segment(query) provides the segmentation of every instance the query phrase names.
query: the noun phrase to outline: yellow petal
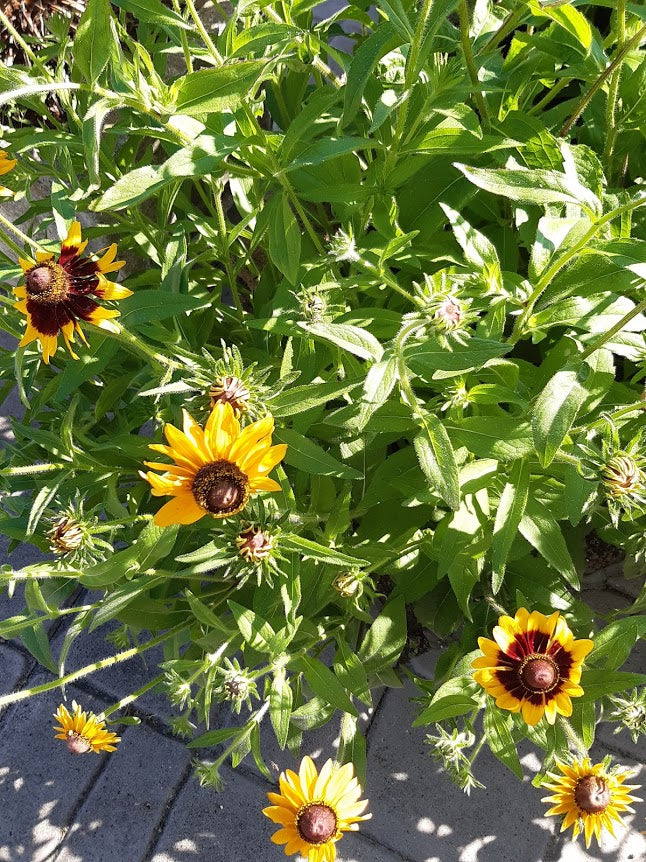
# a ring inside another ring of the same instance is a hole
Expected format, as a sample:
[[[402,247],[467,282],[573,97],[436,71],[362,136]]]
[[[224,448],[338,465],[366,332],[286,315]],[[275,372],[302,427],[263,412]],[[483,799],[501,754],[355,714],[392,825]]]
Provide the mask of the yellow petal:
[[[187,493],[176,496],[164,505],[155,515],[153,520],[156,526],[164,527],[176,524],[185,525],[194,523],[207,513],[196,502],[192,494]]]

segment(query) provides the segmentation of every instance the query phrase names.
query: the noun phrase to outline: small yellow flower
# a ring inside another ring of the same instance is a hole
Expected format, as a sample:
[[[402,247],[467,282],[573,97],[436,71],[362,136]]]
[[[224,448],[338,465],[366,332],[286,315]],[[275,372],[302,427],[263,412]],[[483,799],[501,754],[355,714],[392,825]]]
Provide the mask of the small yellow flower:
[[[69,751],[75,754],[83,754],[91,751],[98,753],[103,750],[111,752],[116,750],[116,745],[121,739],[114,732],[106,731],[104,722],[99,720],[96,715],[82,711],[81,706],[73,700],[72,705],[73,710],[72,715],[62,703],[53,717],[61,724],[61,727],[55,726],[55,738],[66,740]]]
[[[267,817],[282,827],[270,837],[274,844],[285,845],[285,855],[299,853],[310,862],[333,862],[336,858],[336,843],[346,831],[357,831],[359,822],[370,818],[371,814],[363,814],[369,801],[360,799],[362,789],[353,773],[353,765],[349,763],[339,768],[335,767],[332,760],[326,761],[319,774],[311,759],[307,755],[301,762],[299,775],[289,769],[279,776],[280,794],[268,793],[268,798],[272,805],[262,810]]]
[[[545,813],[549,815],[564,815],[561,831],[573,826],[573,839],[584,831],[586,847],[590,846],[593,835],[599,844],[601,832],[604,827],[614,836],[613,823],[623,824],[620,813],[635,811],[628,803],[639,800],[628,792],[638,788],[638,785],[624,785],[629,773],[615,770],[609,771],[603,762],[592,766],[589,757],[581,761],[574,760],[570,766],[556,761],[562,774],[548,773],[549,777],[553,779],[552,783],[545,782],[544,786],[553,791],[554,795],[543,798],[542,801],[556,803]]]
[[[153,444],[149,447],[168,456],[175,461],[174,465],[157,462],[145,462],[147,466],[166,472],[161,476],[151,472],[139,474],[152,485],[153,496],[173,496],[155,515],[154,523],[161,527],[177,524],[191,524],[208,514],[215,518],[226,518],[239,513],[246,505],[251,495],[263,491],[277,491],[281,489],[279,484],[266,475],[284,458],[287,446],[283,444],[271,446],[271,437],[275,422],[271,416],[249,424],[242,430],[230,403],[216,403],[203,430],[185,409],[183,415],[183,431],[170,424],[165,425],[164,432],[169,445]]]
[[[132,291],[107,280],[105,275],[121,268],[125,262],[116,260],[117,244],[111,245],[99,260],[81,257],[88,241],[81,242],[81,224],[74,220],[64,241],[57,262],[52,253],[36,252],[36,261],[18,259],[25,276],[25,284],[14,288],[14,295],[20,300],[13,305],[27,317],[27,328],[18,346],[25,346],[37,338],[40,343],[44,362],[48,364],[57,349],[60,331],[73,358],[78,359],[71,346],[75,332],[87,344],[78,320],[83,320],[110,331],[118,331],[118,326],[113,320],[121,312],[102,308],[94,299],[120,300],[131,295]]]
[[[11,171],[17,163],[17,160],[10,158],[5,150],[0,150],[0,175],[3,175]],[[11,194],[11,192],[0,184],[0,196],[7,194]]]
[[[593,642],[587,639],[575,640],[566,622],[557,611],[548,617],[536,611],[530,613],[524,608],[519,608],[514,618],[502,615],[493,631],[494,641],[482,637],[477,640],[484,656],[475,659],[471,664],[476,670],[472,677],[496,700],[496,706],[514,713],[522,711],[523,718],[528,725],[536,725],[544,714],[550,724],[554,724],[558,713],[565,716],[572,715],[571,697],[581,696],[583,692],[580,683],[583,660],[593,647]]]

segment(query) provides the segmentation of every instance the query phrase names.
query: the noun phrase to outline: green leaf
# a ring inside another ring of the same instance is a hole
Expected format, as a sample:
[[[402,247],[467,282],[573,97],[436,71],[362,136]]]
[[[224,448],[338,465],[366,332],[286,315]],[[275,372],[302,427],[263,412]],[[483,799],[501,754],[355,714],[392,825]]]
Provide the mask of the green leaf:
[[[389,355],[389,359],[373,364],[369,370],[364,381],[359,413],[356,419],[356,428],[362,432],[374,412],[386,402],[398,378],[396,357]]]
[[[366,740],[360,729],[357,717],[344,713],[341,723],[341,729],[339,741],[338,762],[345,764],[351,762],[354,766],[355,775],[360,783],[365,786],[366,774]]]
[[[545,205],[556,203],[578,204],[595,214],[599,214],[601,205],[597,197],[572,177],[565,174],[549,170],[533,169],[484,169],[474,168],[458,163],[453,164],[459,170],[475,185],[489,192],[509,198],[516,204]]]
[[[441,372],[462,373],[484,367],[488,362],[502,356],[511,349],[510,345],[490,340],[473,337],[463,343],[456,340],[440,341],[432,336],[417,344],[409,345],[404,351],[407,363],[412,370],[424,376],[431,375],[432,380],[445,376],[436,373]]]
[[[275,432],[275,438],[277,442],[285,443],[289,446],[284,460],[289,464],[301,470],[318,475],[338,476],[344,478],[362,478],[362,474],[353,468],[343,464],[328,453],[312,440],[291,429],[281,428]]]
[[[164,580],[160,577],[155,578],[145,574],[145,576],[131,580],[112,590],[101,602],[99,607],[93,617],[88,631],[91,632],[108,621],[118,616],[120,612],[140,595],[151,590]]]
[[[216,614],[205,604],[189,590],[187,589],[184,594],[196,619],[211,629],[213,629],[229,636],[230,632],[228,628]]]
[[[186,744],[188,749],[197,748],[204,748],[217,746],[231,738],[240,732],[240,727],[226,728],[217,730],[209,731],[197,737]]]
[[[112,28],[110,0],[88,0],[84,11],[79,21],[74,41],[74,62],[89,83],[95,83],[108,62],[114,43],[114,36]]]
[[[527,503],[526,509],[520,521],[519,530],[524,537],[541,555],[552,566],[557,570],[574,589],[580,589],[580,582],[560,527],[547,508],[530,496]]]
[[[412,726],[420,726],[442,721],[449,718],[453,718],[473,711],[478,705],[477,695],[482,691],[471,675],[464,675],[450,679],[439,688],[433,696],[430,703],[414,721]]]
[[[646,637],[646,616],[633,616],[613,622],[594,636],[594,647],[587,660],[595,665],[599,665],[609,671],[617,670],[628,658],[638,638]]]
[[[239,630],[243,638],[253,649],[267,654],[271,653],[271,642],[275,635],[273,627],[260,616],[253,611],[242,606],[231,600],[227,601]]]
[[[335,400],[360,385],[356,382],[342,382],[340,383],[318,383],[314,386],[310,384],[303,386],[291,387],[271,400],[270,407],[273,417],[284,417],[298,414]]]
[[[211,306],[211,301],[209,297],[201,298],[190,295],[157,290],[138,290],[119,305],[122,311],[118,322],[127,329],[139,323],[144,323],[169,317],[183,315],[196,309]]]
[[[619,693],[632,688],[644,686],[646,682],[646,674],[631,673],[618,671],[611,671],[588,667],[584,669],[580,685],[585,689],[581,699],[585,701],[596,701],[605,695]]]
[[[82,133],[83,145],[90,183],[89,190],[99,188],[101,184],[101,178],[99,170],[99,158],[103,124],[108,114],[118,106],[114,99],[102,98],[93,103],[83,118]]]
[[[297,221],[292,211],[286,195],[273,198],[270,204],[271,213],[269,217],[269,254],[272,261],[292,285],[296,284],[300,265],[301,245],[301,232]]]
[[[275,671],[270,690],[270,718],[280,749],[284,750],[289,732],[293,700],[293,695],[290,684],[286,678],[285,670],[282,666]]]
[[[396,598],[386,604],[377,618],[373,621],[364,638],[359,651],[358,656],[368,674],[377,671],[381,668],[394,665],[398,659],[404,647],[406,640],[407,628],[405,604],[403,598]]]
[[[359,714],[347,694],[345,688],[332,671],[319,661],[309,656],[305,655],[298,658],[294,664],[296,670],[302,672],[315,694],[334,707],[355,716]]]
[[[499,590],[503,582],[507,558],[526,507],[528,497],[530,473],[529,464],[524,460],[519,460],[514,463],[502,493],[497,510],[493,529],[492,548],[492,590],[495,595]]]
[[[344,89],[344,108],[341,123],[342,128],[352,121],[359,111],[366,86],[370,80],[376,65],[383,56],[397,47],[402,41],[401,32],[397,32],[393,24],[386,22],[379,25],[371,35],[360,44],[353,57],[348,68],[346,85]]]
[[[347,567],[368,565],[368,561],[345,554],[341,552],[295,534],[287,534],[281,537],[280,546],[286,550],[303,554],[308,557],[333,565]]]
[[[459,213],[444,203],[439,203],[442,209],[450,220],[455,237],[463,250],[467,262],[478,269],[493,273],[500,279],[500,263],[496,249],[489,239],[470,225]]]
[[[523,780],[523,772],[511,731],[513,727],[513,719],[509,713],[505,713],[493,704],[493,700],[489,698],[484,715],[484,729],[487,742],[494,756],[512,771],[519,779]]]
[[[476,456],[482,458],[492,458],[502,461],[512,461],[532,455],[534,451],[530,423],[508,415],[497,416],[476,416],[454,421],[445,421],[444,425],[455,445],[464,445]]]
[[[298,152],[295,158],[284,167],[285,172],[307,167],[312,167],[320,165],[330,160],[349,153],[354,153],[359,150],[369,148],[374,149],[380,146],[376,140],[357,137],[338,138],[330,138],[314,141]]]
[[[112,0],[113,3],[136,16],[138,20],[164,26],[170,26],[188,30],[192,29],[192,25],[188,23],[179,15],[174,11],[164,6],[160,0]]]
[[[43,624],[40,623],[20,632],[20,639],[23,645],[40,664],[55,674],[57,673],[57,666],[53,656],[45,628]]]
[[[530,0],[529,6],[533,15],[549,18],[561,26],[577,39],[588,54],[592,44],[592,29],[587,19],[580,11],[570,4],[542,3],[537,0]]]
[[[588,394],[581,382],[590,374],[590,367],[584,363],[577,363],[556,373],[547,383],[535,403],[532,415],[532,426],[534,443],[543,468],[549,465],[560,448]]]
[[[359,327],[348,324],[324,323],[309,323],[301,321],[298,325],[314,338],[318,338],[335,345],[362,359],[380,361],[384,351],[379,341],[369,332]]]
[[[365,668],[358,657],[341,638],[338,642],[337,653],[338,660],[334,664],[334,670],[337,676],[347,690],[351,691],[355,696],[369,707],[372,707],[372,698]]]
[[[199,116],[211,113],[220,113],[233,109],[247,96],[254,91],[269,64],[266,60],[247,60],[189,73],[174,84],[172,89],[176,99],[176,112],[190,116]]]
[[[176,152],[160,165],[144,165],[125,174],[115,181],[91,207],[93,211],[117,210],[125,208],[148,199],[173,182],[183,179],[221,173],[225,157],[240,146],[239,138],[220,135],[203,134],[199,136],[190,144]]]
[[[432,489],[437,491],[445,502],[455,511],[460,507],[460,494],[458,472],[454,454],[450,439],[441,421],[432,414],[426,414],[423,418],[424,430],[414,438],[413,444],[421,467]]]

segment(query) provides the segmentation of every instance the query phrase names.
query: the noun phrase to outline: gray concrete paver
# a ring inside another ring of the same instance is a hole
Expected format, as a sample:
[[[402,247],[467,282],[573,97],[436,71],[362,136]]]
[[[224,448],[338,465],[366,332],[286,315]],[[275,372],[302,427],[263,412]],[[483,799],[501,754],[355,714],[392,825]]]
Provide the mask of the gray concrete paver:
[[[60,695],[56,692],[20,702],[7,709],[0,734],[0,808],[4,814],[0,819],[0,862],[43,862],[50,859],[61,841],[76,809],[78,801],[94,780],[106,755],[89,754],[83,757],[71,755],[63,741],[54,739],[52,715],[60,702]],[[102,705],[70,688],[69,701],[76,696],[84,708],[100,710]],[[30,678],[30,685],[37,685],[51,678],[37,675]]]
[[[74,822],[67,833],[61,850],[55,858],[55,862],[132,862],[142,859],[156,832],[164,810],[171,800],[190,762],[190,755],[182,744],[170,741],[142,725],[135,728],[128,728],[116,752],[107,755],[110,759],[76,815]]]
[[[538,767],[538,758],[532,753],[521,759],[527,772],[523,785],[484,748],[476,762],[476,774],[487,786],[486,790],[474,790],[469,798],[448,780],[428,754],[425,738],[426,729],[410,727],[418,709],[409,699],[417,693],[411,683],[402,689],[388,691],[369,735],[367,794],[374,817],[364,825],[364,832],[375,840],[417,862],[526,862],[540,862],[552,833],[551,825],[544,817],[544,805],[540,802],[541,792],[530,786],[532,774]]]
[[[226,784],[224,792],[218,794],[212,790],[201,788],[195,779],[189,780],[177,799],[149,862],[248,862],[255,859],[270,862],[285,859],[282,847],[271,844],[270,837],[279,827],[260,813],[268,803],[265,793],[272,787],[265,782],[228,769],[221,772]],[[357,834],[346,834],[337,844],[337,862],[401,862],[402,858],[398,853],[376,845]],[[301,857],[289,857],[295,861]]]
[[[7,644],[0,643],[0,693],[7,693],[13,689],[27,670],[28,662],[22,654]]]

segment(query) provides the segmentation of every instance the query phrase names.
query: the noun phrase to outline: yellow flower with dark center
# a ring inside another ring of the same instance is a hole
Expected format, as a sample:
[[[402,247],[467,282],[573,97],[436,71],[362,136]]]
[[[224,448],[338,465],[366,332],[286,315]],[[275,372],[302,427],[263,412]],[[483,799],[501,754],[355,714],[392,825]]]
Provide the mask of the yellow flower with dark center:
[[[5,150],[0,150],[0,175],[3,175],[11,171],[18,162],[14,159],[10,159]],[[3,186],[0,185],[0,196],[11,192]]]
[[[279,484],[267,475],[284,457],[287,447],[283,444],[271,446],[271,437],[274,427],[273,417],[267,417],[248,425],[242,430],[229,402],[215,404],[204,429],[183,409],[183,431],[167,423],[164,432],[169,445],[153,444],[149,447],[168,456],[175,461],[174,465],[146,461],[146,466],[166,472],[161,476],[151,472],[139,474],[151,484],[153,496],[174,496],[155,514],[154,523],[162,527],[174,524],[191,524],[208,514],[215,518],[225,518],[239,513],[246,505],[251,495],[264,491],[277,491],[281,489]]]
[[[116,261],[117,244],[110,245],[99,260],[81,257],[88,241],[81,242],[81,224],[74,220],[64,241],[57,262],[52,253],[36,252],[36,261],[18,260],[25,275],[25,284],[13,289],[19,300],[14,306],[27,316],[27,328],[18,346],[25,346],[37,338],[40,343],[44,362],[48,363],[58,347],[58,333],[62,332],[67,348],[74,359],[78,358],[71,347],[75,331],[87,345],[79,321],[83,320],[110,331],[120,331],[112,319],[119,316],[120,311],[104,309],[94,299],[120,300],[131,295],[132,291],[106,280],[105,274],[119,270],[126,261]]]
[[[620,813],[634,811],[629,804],[639,798],[630,795],[629,791],[638,789],[639,785],[629,785],[623,784],[630,773],[615,770],[609,771],[603,762],[592,766],[590,758],[581,761],[575,760],[570,766],[556,761],[562,774],[548,773],[553,782],[545,782],[544,786],[553,791],[554,795],[543,798],[542,801],[556,803],[545,813],[549,815],[564,815],[561,831],[573,826],[573,840],[583,831],[585,836],[586,848],[590,846],[593,834],[599,844],[601,832],[604,827],[614,836],[613,823],[623,824]]]
[[[111,752],[116,750],[116,745],[121,739],[114,732],[106,731],[104,722],[99,720],[95,714],[82,711],[81,706],[73,700],[72,706],[73,710],[71,714],[62,703],[53,717],[62,725],[54,727],[55,738],[66,740],[69,751],[75,754],[83,754],[91,751],[98,753],[103,750]]]
[[[351,762],[337,769],[329,759],[323,766],[319,774],[313,761],[307,755],[301,762],[299,774],[287,769],[279,778],[280,793],[267,793],[271,806],[263,809],[263,814],[282,827],[271,836],[272,843],[285,845],[285,855],[299,853],[310,862],[333,862],[336,858],[336,843],[346,831],[357,831],[359,822],[370,818],[371,814],[363,814],[369,801],[360,799],[362,789],[355,776]]]
[[[583,660],[593,647],[593,642],[587,639],[575,640],[566,622],[557,611],[548,617],[536,611],[530,613],[524,608],[519,608],[514,618],[502,616],[493,631],[494,641],[480,637],[477,642],[484,655],[471,663],[476,670],[474,678],[496,701],[497,706],[515,713],[522,711],[523,718],[528,725],[536,725],[544,714],[550,724],[554,724],[558,713],[565,716],[572,715],[571,697],[581,696],[583,692],[580,683]]]

